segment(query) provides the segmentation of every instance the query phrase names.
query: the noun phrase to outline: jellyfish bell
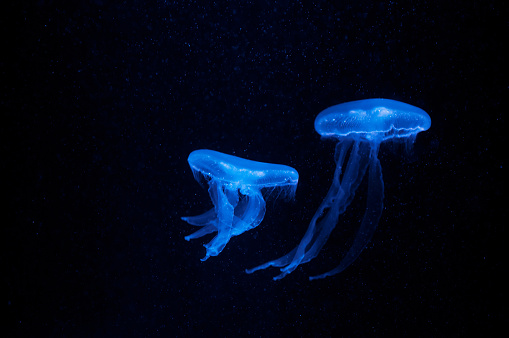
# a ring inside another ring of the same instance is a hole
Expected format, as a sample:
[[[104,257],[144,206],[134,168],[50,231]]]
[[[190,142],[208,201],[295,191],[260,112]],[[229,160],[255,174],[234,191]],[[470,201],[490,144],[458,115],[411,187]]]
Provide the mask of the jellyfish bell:
[[[315,130],[324,137],[362,139],[368,141],[372,140],[380,142],[392,138],[403,138],[415,136],[418,132],[428,130],[432,122],[429,116],[423,109],[398,101],[387,99],[367,99],[365,100],[354,101],[336,105],[323,110],[315,119]]]
[[[394,152],[400,149],[400,145],[404,145],[404,150],[401,155],[408,161],[413,159],[412,147],[418,133],[430,129],[431,121],[429,116],[424,110],[409,104],[389,99],[382,99],[378,98],[354,101],[335,105],[324,110],[315,118],[315,130],[324,138],[334,138],[340,141],[351,138],[379,143],[390,140],[390,149]]]
[[[386,99],[368,99],[335,105],[324,110],[315,118],[315,130],[325,138],[333,138],[338,141],[335,152],[336,169],[330,189],[314,215],[303,238],[298,246],[287,255],[245,271],[249,273],[272,266],[281,268],[281,274],[273,279],[281,279],[293,271],[301,264],[307,263],[318,254],[338,222],[339,217],[347,209],[354,197],[356,191],[367,171],[368,186],[366,210],[352,245],[337,267],[330,271],[310,278],[312,280],[334,275],[341,272],[354,262],[373,236],[382,212],[383,204],[383,184],[382,171],[378,155],[379,146],[383,141],[391,139],[404,139],[413,141],[417,133],[429,129],[431,122],[429,115],[421,109],[402,102]]]
[[[201,215],[181,218],[192,225],[201,226],[199,230],[184,238],[188,240],[198,238],[217,231],[217,235],[209,243],[204,245],[206,249],[206,254],[202,261],[206,260],[211,256],[217,256],[224,248],[231,237],[239,235],[259,225],[265,214],[265,201],[262,194],[262,189],[283,189],[290,195],[294,195],[298,182],[298,174],[296,170],[288,166],[269,163],[257,162],[210,150],[203,149],[194,151],[189,155],[188,161],[197,182],[206,182],[209,186],[208,191],[214,207]]]

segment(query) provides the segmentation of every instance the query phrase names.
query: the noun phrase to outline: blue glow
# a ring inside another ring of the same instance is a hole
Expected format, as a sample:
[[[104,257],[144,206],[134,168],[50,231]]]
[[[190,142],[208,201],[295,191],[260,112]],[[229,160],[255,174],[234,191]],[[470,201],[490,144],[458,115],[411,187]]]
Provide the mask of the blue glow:
[[[326,196],[313,217],[303,238],[297,247],[284,256],[251,269],[245,271],[249,273],[272,266],[281,268],[281,274],[273,279],[278,280],[292,272],[300,265],[308,262],[316,257],[338,222],[339,217],[346,209],[353,199],[356,191],[367,171],[368,173],[368,192],[366,210],[359,229],[352,245],[337,267],[330,271],[310,278],[310,280],[324,278],[341,272],[354,262],[371,239],[375,231],[383,209],[383,193],[384,187],[380,162],[378,158],[378,152],[381,142],[393,138],[408,138],[413,141],[417,133],[429,129],[431,122],[429,115],[419,108],[397,101],[386,99],[369,99],[336,105],[322,111],[315,120],[315,129],[320,135],[338,139],[335,154],[336,168],[331,186]]]
[[[298,174],[296,170],[288,166],[275,164],[252,161],[210,150],[195,150],[189,156],[188,161],[197,182],[204,178],[208,183],[209,187],[208,191],[214,207],[200,216],[182,217],[183,220],[193,225],[200,226],[201,229],[184,238],[188,240],[198,238],[217,231],[217,235],[209,243],[204,245],[206,249],[206,254],[202,261],[206,260],[211,256],[217,256],[224,248],[231,237],[239,235],[259,225],[265,214],[265,202],[261,192],[262,188],[283,188],[290,196],[294,196],[298,182]]]
[[[370,139],[375,138],[381,138],[385,140],[395,137],[407,137],[429,129],[431,122],[429,115],[421,109],[405,103],[388,99],[365,99],[367,100],[354,101],[341,104],[330,107],[321,112],[315,120],[315,130],[321,135],[325,137],[332,137],[341,138],[346,137]]]

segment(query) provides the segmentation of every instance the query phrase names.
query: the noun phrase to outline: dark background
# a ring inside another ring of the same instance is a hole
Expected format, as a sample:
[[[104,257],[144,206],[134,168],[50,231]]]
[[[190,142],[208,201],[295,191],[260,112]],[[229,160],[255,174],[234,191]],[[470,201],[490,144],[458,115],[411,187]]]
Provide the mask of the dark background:
[[[4,7],[2,17],[1,94],[2,175],[4,247],[2,277],[5,293],[4,337],[43,336],[306,336],[463,336],[474,333],[490,334],[507,318],[502,276],[507,214],[502,206],[505,178],[502,174],[504,117],[507,92],[506,56],[508,13],[494,1],[313,1],[245,1],[239,2],[183,1],[131,1],[117,6],[105,1],[41,1]],[[379,96],[406,102],[426,110],[432,118],[432,128],[418,135],[411,160],[399,146],[382,145],[380,153],[385,185],[384,211],[374,238],[355,263],[339,275],[310,283],[307,278],[336,267],[364,213],[366,182],[318,257],[277,283],[271,279],[278,273],[274,268],[248,275],[243,270],[284,255],[300,241],[312,216],[329,188],[334,168],[334,142],[320,139],[313,127],[315,115],[333,104]],[[179,218],[200,213],[212,207],[207,192],[195,181],[186,161],[189,152],[203,147],[254,160],[286,164],[298,169],[301,178],[295,201],[269,198],[265,218],[258,228],[232,239],[220,255],[201,263],[208,237],[187,242],[183,239],[195,229]]]

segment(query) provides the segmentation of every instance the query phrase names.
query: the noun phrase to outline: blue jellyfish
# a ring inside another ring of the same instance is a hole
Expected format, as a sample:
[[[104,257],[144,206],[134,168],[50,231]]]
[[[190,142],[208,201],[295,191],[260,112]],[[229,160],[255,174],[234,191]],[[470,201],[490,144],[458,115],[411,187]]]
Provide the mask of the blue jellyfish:
[[[184,238],[188,240],[201,237],[217,231],[217,235],[208,243],[204,245],[206,249],[206,254],[202,261],[206,260],[211,256],[217,256],[224,248],[231,237],[239,235],[259,225],[265,214],[265,203],[261,190],[265,188],[271,189],[282,188],[290,197],[294,197],[298,182],[298,174],[296,170],[288,166],[275,164],[252,161],[210,150],[195,150],[189,156],[188,161],[196,180],[200,182],[204,179],[209,185],[208,191],[214,207],[202,215],[190,217],[182,217],[182,219],[192,225],[200,226],[201,229]]]
[[[388,99],[368,99],[340,104],[328,108],[321,112],[315,120],[315,130],[323,137],[337,139],[335,154],[336,168],[330,189],[312,219],[306,233],[298,246],[286,255],[280,258],[245,271],[249,273],[272,266],[281,268],[281,273],[273,279],[278,280],[295,270],[300,264],[304,264],[316,257],[336,225],[340,216],[353,200],[355,191],[368,171],[368,186],[366,211],[353,243],[339,265],[331,271],[309,278],[312,280],[334,275],[341,272],[353,263],[373,236],[382,212],[384,187],[381,166],[377,155],[381,141],[393,139],[405,140],[410,146],[419,132],[429,129],[432,120],[425,111],[411,105]]]

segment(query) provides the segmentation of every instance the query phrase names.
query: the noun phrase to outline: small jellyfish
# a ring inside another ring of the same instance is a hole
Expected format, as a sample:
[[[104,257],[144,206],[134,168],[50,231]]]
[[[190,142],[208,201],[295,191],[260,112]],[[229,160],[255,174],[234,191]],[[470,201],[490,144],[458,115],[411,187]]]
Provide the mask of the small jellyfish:
[[[210,150],[195,150],[189,156],[188,161],[196,180],[200,182],[204,179],[209,185],[208,191],[214,207],[202,215],[181,218],[192,225],[198,226],[202,228],[184,238],[188,240],[201,237],[217,231],[217,235],[208,243],[204,245],[206,249],[206,254],[202,261],[206,260],[211,256],[217,256],[224,248],[231,237],[239,235],[259,225],[265,214],[265,202],[261,190],[265,188],[274,190],[280,188],[292,198],[295,194],[298,182],[298,174],[296,170],[288,166],[275,164],[252,161]]]
[[[387,140],[404,140],[409,146],[413,143],[417,134],[430,128],[431,122],[429,115],[421,109],[405,103],[387,99],[369,99],[340,104],[328,108],[321,112],[315,120],[315,129],[322,137],[338,139],[335,154],[336,168],[331,187],[312,219],[306,233],[298,246],[283,257],[245,271],[249,273],[272,266],[281,268],[281,273],[273,279],[278,280],[295,270],[301,264],[306,263],[316,257],[336,225],[340,216],[350,204],[358,187],[367,171],[368,173],[368,186],[366,210],[359,229],[352,245],[338,266],[331,271],[309,278],[312,280],[334,275],[341,272],[354,262],[373,236],[382,212],[384,187],[380,162],[378,158],[378,152],[381,142]]]

